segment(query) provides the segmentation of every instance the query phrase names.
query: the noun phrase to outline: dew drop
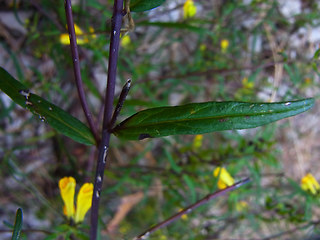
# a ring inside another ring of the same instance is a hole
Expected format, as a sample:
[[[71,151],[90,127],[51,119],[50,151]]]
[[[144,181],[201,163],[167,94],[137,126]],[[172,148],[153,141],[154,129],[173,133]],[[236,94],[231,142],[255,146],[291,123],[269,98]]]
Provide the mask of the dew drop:
[[[115,34],[113,35],[116,35],[116,31],[112,32]]]
[[[29,90],[21,90],[18,92],[26,98],[27,101],[29,99],[30,95],[30,94]]]
[[[51,111],[53,110],[52,107],[49,107],[48,110]]]
[[[28,105],[32,106],[33,105],[32,102],[31,102],[27,100],[26,103],[26,105]]]
[[[96,191],[96,197],[99,198],[100,196],[100,195],[99,191]]]
[[[287,102],[286,104],[285,102],[285,106],[287,106],[291,105],[291,102]]]
[[[97,181],[100,182],[102,181],[102,179],[100,175],[97,176]]]

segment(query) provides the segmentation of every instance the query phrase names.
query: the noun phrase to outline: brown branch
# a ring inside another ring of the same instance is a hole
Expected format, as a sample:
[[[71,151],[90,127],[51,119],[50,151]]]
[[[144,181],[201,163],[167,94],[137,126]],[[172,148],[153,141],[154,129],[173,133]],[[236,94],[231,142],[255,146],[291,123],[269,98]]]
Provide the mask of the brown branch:
[[[135,238],[133,239],[136,240],[145,239],[152,233],[157,230],[170,224],[180,218],[181,216],[189,213],[194,209],[204,204],[217,197],[235,189],[249,182],[250,181],[249,177],[238,182],[231,186],[208,195],[202,199],[191,205],[167,219],[162,222],[161,222],[150,228]]]

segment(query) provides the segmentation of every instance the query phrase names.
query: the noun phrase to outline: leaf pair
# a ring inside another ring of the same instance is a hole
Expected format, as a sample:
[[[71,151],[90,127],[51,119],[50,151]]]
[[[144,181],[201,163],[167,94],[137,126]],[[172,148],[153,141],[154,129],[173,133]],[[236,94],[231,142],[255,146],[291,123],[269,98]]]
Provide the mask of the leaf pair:
[[[113,134],[121,138],[129,140],[140,140],[146,138],[153,138],[181,134],[200,134],[225,130],[253,128],[304,112],[311,108],[314,104],[314,99],[310,98],[296,101],[272,103],[219,102],[215,102],[193,103],[179,106],[150,108],[136,113],[119,124],[113,129]],[[46,122],[59,132],[81,143],[89,145],[95,144],[94,138],[89,128],[84,124],[57,106],[30,92],[27,88],[14,78],[2,68],[0,68],[0,89],[13,99],[13,101],[25,108],[29,109],[32,113],[40,117],[42,121]]]

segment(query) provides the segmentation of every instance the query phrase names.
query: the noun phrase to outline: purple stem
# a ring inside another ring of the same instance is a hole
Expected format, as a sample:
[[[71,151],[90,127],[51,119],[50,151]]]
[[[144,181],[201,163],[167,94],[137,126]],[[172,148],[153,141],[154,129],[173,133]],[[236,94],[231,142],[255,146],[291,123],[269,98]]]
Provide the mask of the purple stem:
[[[102,137],[101,141],[99,145],[98,160],[94,184],[94,189],[92,201],[91,216],[90,240],[96,240],[97,236],[97,232],[99,211],[99,203],[104,173],[109,147],[110,138],[111,134],[111,127],[110,125],[112,116],[113,108],[113,104],[115,88],[116,79],[117,63],[119,46],[121,25],[122,23],[122,18],[124,14],[123,7],[123,0],[115,0],[114,3],[112,20],[111,21],[112,26],[111,31],[109,54],[108,77],[106,92],[104,111],[103,128]]]
[[[247,178],[238,182],[231,186],[213,193],[208,195],[202,199],[191,205],[167,219],[162,222],[161,222],[150,228],[143,233],[136,237],[134,240],[145,239],[153,232],[157,230],[170,224],[181,217],[182,215],[190,213],[192,210],[200,206],[217,197],[235,189],[250,181],[250,180],[251,179]]]
[[[72,55],[74,74],[75,74],[75,78],[78,94],[80,99],[81,105],[85,114],[87,121],[97,144],[99,143],[99,138],[96,126],[94,123],[91,112],[86,101],[84,89],[82,81],[80,67],[78,50],[77,45],[76,36],[74,27],[74,23],[72,14],[72,10],[71,1],[69,0],[65,0],[65,9],[68,29],[70,40],[70,46]]]

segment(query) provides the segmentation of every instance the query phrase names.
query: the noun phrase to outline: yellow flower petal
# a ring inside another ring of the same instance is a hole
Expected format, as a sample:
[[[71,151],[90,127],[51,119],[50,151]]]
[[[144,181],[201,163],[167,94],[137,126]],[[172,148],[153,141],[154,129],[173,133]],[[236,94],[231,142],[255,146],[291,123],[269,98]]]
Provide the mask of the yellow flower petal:
[[[203,135],[199,135],[201,134],[197,135],[196,135],[193,141],[193,144],[192,145],[194,149],[199,149],[202,145]]]
[[[129,35],[126,35],[121,38],[121,42],[120,43],[123,48],[127,48],[131,43],[131,39]]]
[[[93,188],[94,188],[92,183],[85,183],[80,189],[77,198],[77,204],[75,218],[75,222],[78,223],[83,221],[86,214],[89,209],[91,208],[92,202]]]
[[[182,216],[181,214],[181,219],[185,221],[189,218],[188,217],[187,214],[183,214]],[[180,212],[184,209],[180,208],[179,211]]]
[[[197,9],[195,5],[194,4],[193,0],[186,0],[183,6],[183,15],[184,19],[191,18],[191,17],[195,16]]]
[[[316,195],[319,190],[320,190],[320,186],[316,179],[314,177],[311,173],[309,173],[301,179],[301,188],[305,191],[309,191],[314,195]]]
[[[64,207],[65,209],[64,214],[69,218],[73,217],[74,211],[74,198],[76,182],[74,178],[72,177],[65,177],[61,179],[60,179],[59,183],[60,193],[62,198],[65,205]]]
[[[61,34],[60,37],[60,43],[64,45],[69,45],[70,43],[69,35],[67,34]]]
[[[200,44],[200,48],[199,46],[201,52],[204,52],[207,48],[205,44]]]
[[[76,24],[74,24],[75,34],[78,35],[82,35],[83,33],[82,29]]]
[[[226,39],[222,39],[224,40],[221,40],[220,44],[221,46],[222,52],[225,52],[229,45],[229,41]]]
[[[68,34],[61,34],[60,37],[60,43],[64,45],[70,45],[70,41],[69,36]],[[89,42],[88,38],[84,38],[80,36],[78,37],[77,38],[77,43],[78,45],[82,45]]]
[[[248,208],[248,203],[244,201],[240,201],[238,202],[237,202],[235,207],[238,212],[243,212],[247,210]]]
[[[223,189],[234,184],[234,180],[231,176],[227,171],[225,168],[223,168],[217,167],[214,171],[213,173],[214,177],[218,177],[219,175],[219,179],[217,185],[219,189]]]
[[[242,80],[242,84],[244,88],[248,89],[252,89],[254,86],[254,82],[250,82],[247,77],[244,77]]]
[[[82,45],[89,42],[89,40],[87,36],[81,36],[84,34],[82,30],[78,25],[74,24],[75,31],[77,39],[77,43],[78,45]],[[60,43],[64,45],[70,45],[70,43],[69,34],[61,34],[60,37]],[[93,28],[91,27],[89,27],[89,30],[92,34],[93,32]],[[91,36],[94,38],[96,38],[96,35],[94,34]]]

